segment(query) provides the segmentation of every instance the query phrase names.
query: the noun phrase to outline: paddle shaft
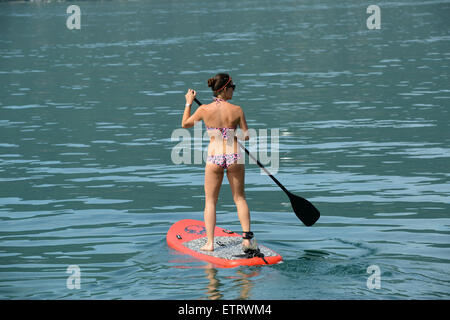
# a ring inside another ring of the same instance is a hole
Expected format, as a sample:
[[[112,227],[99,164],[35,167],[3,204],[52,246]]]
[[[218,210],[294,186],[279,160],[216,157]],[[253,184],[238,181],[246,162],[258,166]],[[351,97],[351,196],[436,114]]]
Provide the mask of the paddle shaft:
[[[242,144],[238,141],[239,146],[244,150],[251,159],[257,163],[259,167],[261,167],[274,182],[289,196],[290,192],[270,173],[260,162],[260,161],[255,158]],[[196,98],[194,98],[194,100],[199,106],[203,104]]]

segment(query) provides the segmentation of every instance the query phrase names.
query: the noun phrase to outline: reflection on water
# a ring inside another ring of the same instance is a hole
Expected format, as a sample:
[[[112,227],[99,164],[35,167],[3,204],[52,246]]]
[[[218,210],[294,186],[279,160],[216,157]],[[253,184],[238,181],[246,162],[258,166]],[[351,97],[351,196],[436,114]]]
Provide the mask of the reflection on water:
[[[205,283],[204,293],[206,298],[211,300],[226,299],[230,299],[229,294],[231,293],[236,296],[231,299],[245,300],[251,298],[251,291],[254,286],[254,281],[257,281],[260,274],[261,267],[249,267],[225,268],[217,267],[210,263],[204,263],[196,259],[186,255],[174,252],[173,253],[180,257],[174,259],[170,259],[170,263],[172,268],[188,270],[204,270],[204,277],[207,281]]]
[[[223,298],[223,294],[220,292],[219,288],[221,285],[220,280],[216,277],[217,275],[217,269],[216,269],[210,265],[205,267],[206,278],[209,280],[209,284],[206,289],[206,293],[208,297],[208,299],[213,300],[217,300]]]
[[[256,277],[260,274],[259,269],[260,268],[256,269],[256,267],[252,267],[248,268],[235,268],[235,276],[228,276],[225,278],[233,280],[232,281],[233,292],[238,292],[239,296],[233,299],[244,300],[251,298],[251,291],[254,286],[254,284],[251,278]],[[218,276],[218,269],[214,268],[214,265],[208,264],[205,268],[205,272],[209,281],[206,292],[209,300],[215,300],[224,298],[224,294],[220,290],[223,285],[222,285]]]

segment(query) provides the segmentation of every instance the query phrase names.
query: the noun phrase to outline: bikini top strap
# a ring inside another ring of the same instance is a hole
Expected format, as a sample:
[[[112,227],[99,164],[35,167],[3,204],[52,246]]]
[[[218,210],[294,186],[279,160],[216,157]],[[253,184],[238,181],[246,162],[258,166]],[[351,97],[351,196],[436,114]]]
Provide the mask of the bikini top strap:
[[[221,132],[223,140],[224,139],[226,139],[230,137],[231,135],[231,131],[233,131],[237,128],[229,127],[207,127],[207,130],[219,130]]]
[[[224,101],[226,101],[220,98],[214,97],[213,98],[214,102],[215,101],[217,105],[220,105],[220,102]]]

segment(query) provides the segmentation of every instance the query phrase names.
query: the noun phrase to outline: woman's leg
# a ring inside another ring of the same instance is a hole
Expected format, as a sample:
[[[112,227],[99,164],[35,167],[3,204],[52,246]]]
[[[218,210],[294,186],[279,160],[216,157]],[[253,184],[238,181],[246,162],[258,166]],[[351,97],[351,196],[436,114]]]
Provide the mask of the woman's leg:
[[[222,183],[224,172],[223,168],[215,164],[207,162],[205,168],[205,206],[204,217],[207,236],[207,241],[206,245],[201,248],[201,250],[212,251],[214,250],[214,231],[216,223],[216,206],[220,189]]]
[[[238,215],[241,225],[243,232],[250,232],[250,214],[245,195],[244,187],[245,183],[245,168],[244,164],[234,163],[227,170],[227,176],[231,189],[234,201],[237,207]],[[250,240],[243,239],[243,245],[248,247],[251,243]]]

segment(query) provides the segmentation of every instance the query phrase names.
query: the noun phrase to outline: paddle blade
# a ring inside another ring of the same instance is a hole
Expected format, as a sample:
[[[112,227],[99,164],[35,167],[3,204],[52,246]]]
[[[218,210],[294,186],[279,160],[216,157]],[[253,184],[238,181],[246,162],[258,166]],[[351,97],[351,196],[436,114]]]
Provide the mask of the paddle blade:
[[[288,195],[291,202],[292,207],[297,217],[307,226],[312,226],[320,217],[320,213],[314,205],[307,200],[299,196],[297,196],[289,192]]]

